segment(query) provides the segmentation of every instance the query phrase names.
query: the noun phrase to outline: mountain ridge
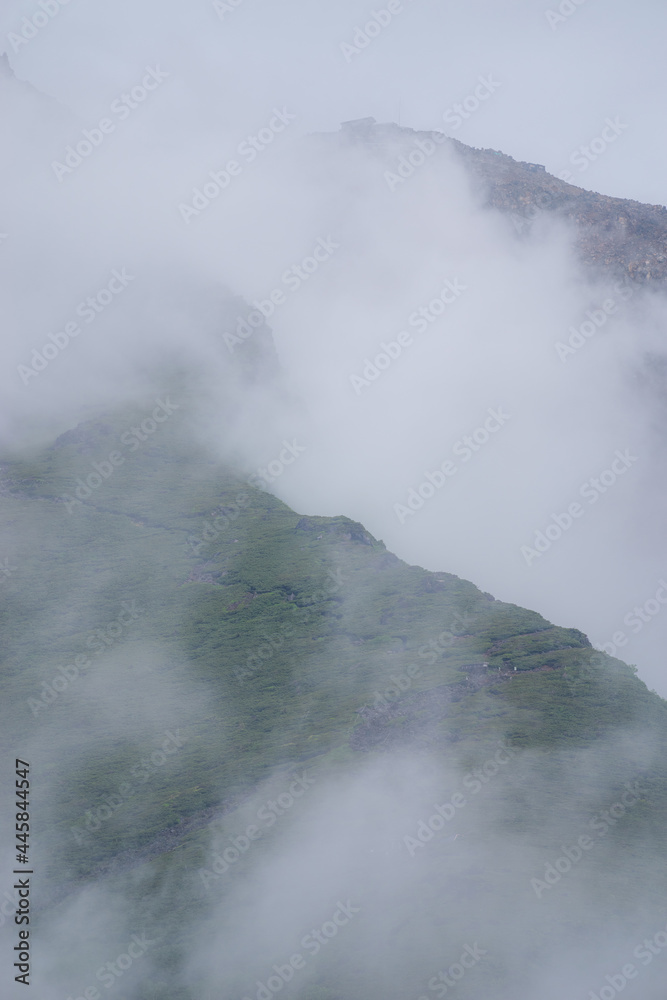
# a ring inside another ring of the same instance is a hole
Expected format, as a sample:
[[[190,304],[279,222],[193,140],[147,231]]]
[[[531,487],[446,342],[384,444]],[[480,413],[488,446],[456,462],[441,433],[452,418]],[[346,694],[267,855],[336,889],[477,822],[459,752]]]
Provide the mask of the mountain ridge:
[[[390,123],[380,125],[372,117],[343,123],[338,133],[315,133],[319,137],[326,136],[340,143],[363,147],[384,159],[406,145],[409,139],[428,140],[438,148],[452,150],[463,165],[485,207],[495,209],[511,217],[516,233],[527,235],[531,226],[540,215],[562,219],[574,227],[576,234],[575,244],[581,260],[594,271],[608,271],[635,284],[662,289],[667,278],[667,208],[601,194],[575,185],[549,174],[543,165],[515,160],[511,155],[497,150],[472,147],[452,137],[429,130],[418,130]]]

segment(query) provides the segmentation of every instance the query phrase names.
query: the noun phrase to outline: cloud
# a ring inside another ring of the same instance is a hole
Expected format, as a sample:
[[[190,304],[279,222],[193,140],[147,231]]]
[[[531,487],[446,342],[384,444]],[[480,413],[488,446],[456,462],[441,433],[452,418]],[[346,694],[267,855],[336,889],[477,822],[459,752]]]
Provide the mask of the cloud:
[[[512,219],[488,207],[453,146],[431,134],[451,128],[462,143],[499,149],[612,195],[664,202],[659,77],[662,13],[655,4],[585,3],[554,27],[542,2],[447,4],[415,0],[389,21],[360,0],[320,9],[302,1],[245,0],[222,13],[214,4],[120,3],[98,9],[72,0],[45,22],[37,5],[14,0],[2,11],[0,29],[16,79],[0,68],[5,152],[0,158],[0,291],[6,322],[0,378],[2,452],[27,457],[88,417],[133,411],[140,428],[166,388],[185,392],[183,425],[212,459],[238,460],[248,473],[281,468],[268,486],[300,512],[349,516],[409,563],[458,574],[495,594],[618,647],[663,694],[664,619],[649,606],[665,575],[662,535],[664,480],[664,299],[662,294],[581,269],[570,227],[544,210],[520,233]],[[524,755],[465,805],[456,841],[434,835],[413,857],[400,845],[461,789],[472,764],[453,751],[445,762],[406,752],[327,775],[230,871],[218,897],[199,898],[198,863],[157,883],[147,871],[97,874],[42,921],[39,965],[54,996],[84,990],[156,921],[193,910],[193,946],[184,976],[213,992],[224,975],[250,997],[349,901],[360,910],[317,955],[333,991],[341,970],[362,995],[416,995],[470,947],[488,951],[459,989],[491,989],[500,969],[529,996],[553,997],[613,974],[621,936],[596,927],[595,878],[612,888],[620,857],[604,848],[543,899],[536,899],[526,874],[574,843],[591,817],[616,801],[615,777],[630,781],[654,763],[654,749],[630,733],[614,751],[625,772],[610,777],[610,746],[546,761],[539,753]],[[185,654],[164,668],[162,644],[137,636],[116,647],[100,609],[118,594],[120,578],[98,559],[113,544],[114,502],[124,468],[94,488],[108,499],[105,540],[88,536],[89,519],[70,527],[14,505],[0,558],[22,591],[45,678],[65,677],[20,751],[58,763],[83,815],[100,809],[101,787],[84,797],[90,755],[100,768],[143,743],[160,748],[166,730],[196,728],[210,696]],[[168,623],[159,617],[163,545],[156,536],[130,552],[160,628],[177,631],[189,605],[180,591]],[[57,594],[39,589],[40,574],[20,556],[24,538],[53,560],[73,546],[78,558],[58,579]],[[562,923],[580,905],[593,930],[579,942],[560,937],[535,966],[534,941],[548,942],[550,898]],[[57,444],[70,491],[109,458],[113,442],[90,458],[69,436]],[[87,646],[95,632],[107,648],[97,670],[80,680],[57,651],[74,633]],[[182,975],[158,944],[121,983],[142,1000],[140,972]],[[548,853],[514,835],[508,803],[527,812]],[[142,483],[139,463],[127,480],[127,507],[166,501]],[[70,808],[41,777],[36,786],[43,814],[57,822]],[[64,942],[95,939],[95,952],[76,979]],[[347,62],[340,47],[373,19],[383,28]],[[339,122],[370,116],[391,123],[360,138]],[[552,767],[565,773],[558,803],[549,801],[543,776]],[[275,772],[254,792],[258,806],[283,789]],[[149,836],[151,818],[139,810],[127,824],[132,837]],[[527,565],[521,546],[535,546],[538,532],[551,543]],[[209,849],[248,829],[228,821]],[[627,619],[637,606],[648,617],[636,631]],[[622,476],[615,467],[619,453],[635,455]],[[479,872],[489,872],[489,896],[480,899]],[[72,730],[57,721],[66,698]],[[435,852],[442,863],[435,884],[429,874]],[[315,964],[298,970],[307,989]],[[290,443],[300,460],[285,463]]]

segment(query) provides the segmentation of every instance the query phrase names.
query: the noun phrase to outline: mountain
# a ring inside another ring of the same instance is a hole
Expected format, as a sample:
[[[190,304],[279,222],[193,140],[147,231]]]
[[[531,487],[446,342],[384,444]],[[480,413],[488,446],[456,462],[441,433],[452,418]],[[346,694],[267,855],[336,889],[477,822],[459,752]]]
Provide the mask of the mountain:
[[[415,149],[420,152],[417,142],[430,142],[434,153],[436,148],[448,149],[461,161],[485,207],[497,209],[511,217],[517,233],[526,235],[540,217],[562,220],[573,227],[574,241],[583,264],[597,272],[607,272],[639,284],[661,287],[667,278],[667,207],[660,205],[646,205],[632,200],[610,197],[587,190],[548,174],[543,165],[518,161],[498,150],[474,148],[441,133],[417,130],[392,124],[378,124],[372,117],[344,123],[335,139],[338,143],[362,146],[384,159],[399,147],[408,154]]]
[[[565,995],[608,997],[641,975],[641,997],[656,1000],[664,995],[667,703],[638,678],[634,667],[595,650],[582,632],[505,601],[446,571],[431,572],[398,559],[361,524],[347,517],[294,511],[271,493],[272,482],[300,455],[300,440],[286,437],[264,476],[240,458],[236,430],[258,398],[286,391],[267,324],[232,359],[212,403],[223,444],[215,450],[202,444],[201,371],[160,358],[151,377],[156,389],[132,403],[102,409],[41,446],[0,456],[0,504],[3,664],[2,733],[6,758],[30,762],[33,968],[45,998],[117,995],[139,1000],[268,1000],[279,992],[299,1000],[373,1000],[425,996],[552,998]],[[519,240],[539,209],[573,225],[584,264],[653,288],[664,279],[665,209],[596,195],[549,176],[541,167],[447,139],[445,144],[463,160],[482,203],[509,214]],[[363,120],[312,142],[367,145],[391,167],[416,141],[436,143],[434,135]],[[0,926],[15,944],[13,881],[7,881]],[[214,302],[221,331],[242,305],[226,290]],[[6,835],[5,873],[23,865]]]
[[[29,761],[42,819],[35,833],[35,929],[47,953],[56,946],[55,926],[80,921],[89,906],[113,914],[112,929],[73,964],[58,958],[58,974],[74,996],[139,927],[156,943],[133,988],[136,997],[252,996],[303,938],[310,923],[289,911],[295,947],[283,953],[263,924],[263,903],[252,900],[252,886],[293,864],[299,896],[312,854],[324,853],[363,916],[317,963],[309,962],[295,997],[342,998],[416,995],[469,944],[489,954],[456,989],[470,998],[491,987],[502,997],[539,981],[546,957],[581,962],[620,934],[632,942],[658,923],[664,900],[664,823],[667,818],[666,703],[636,678],[634,668],[593,650],[582,632],[553,625],[535,613],[500,601],[455,576],[404,564],[355,521],[295,513],[236,468],[213,463],[190,437],[188,397],[164,394],[136,409],[82,424],[27,461],[2,461],[2,536],[18,540],[8,553],[3,616],[5,746]],[[560,875],[588,835],[596,848],[573,874]],[[303,774],[314,790],[298,804],[287,790]],[[338,904],[324,885],[319,901],[323,922]],[[389,954],[381,984],[374,963],[379,948]],[[242,930],[256,946],[222,943]],[[519,935],[507,935],[506,909],[513,912]],[[647,977],[643,996],[658,997],[660,987]],[[245,834],[254,815],[257,845]],[[210,954],[225,956],[221,970]]]

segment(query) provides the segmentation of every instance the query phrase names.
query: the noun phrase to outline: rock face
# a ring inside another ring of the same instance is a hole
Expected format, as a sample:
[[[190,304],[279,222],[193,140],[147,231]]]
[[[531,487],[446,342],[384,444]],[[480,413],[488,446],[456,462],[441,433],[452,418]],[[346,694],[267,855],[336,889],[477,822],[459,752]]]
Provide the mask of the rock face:
[[[474,148],[448,137],[440,146],[449,148],[460,158],[486,205],[511,215],[518,234],[527,233],[535,220],[543,214],[562,218],[575,227],[577,248],[583,262],[595,270],[605,270],[636,283],[660,285],[667,281],[667,208],[598,194],[575,186],[549,174],[542,165],[518,161],[496,150]],[[377,153],[395,152],[399,144],[411,145],[417,139],[432,139],[436,133],[418,131],[393,124],[380,124],[367,118],[343,123],[339,135],[342,142],[368,145]]]
[[[483,187],[488,205],[526,220],[527,225],[541,213],[550,213],[566,219],[576,227],[578,249],[583,261],[591,267],[608,269],[635,282],[665,282],[667,278],[667,208],[605,196],[576,187],[549,174],[539,165],[515,161],[510,157],[494,151],[474,149],[454,140],[449,140],[479,184]]]

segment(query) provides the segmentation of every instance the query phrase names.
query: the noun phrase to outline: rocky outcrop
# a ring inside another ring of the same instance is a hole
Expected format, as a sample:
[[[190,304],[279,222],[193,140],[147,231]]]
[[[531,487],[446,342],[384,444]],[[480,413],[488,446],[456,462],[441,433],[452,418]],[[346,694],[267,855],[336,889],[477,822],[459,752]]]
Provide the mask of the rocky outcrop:
[[[573,226],[576,246],[582,261],[593,270],[609,272],[632,283],[662,286],[667,280],[667,208],[599,194],[584,189],[548,174],[543,165],[519,161],[497,150],[470,147],[448,136],[438,147],[449,147],[462,161],[485,205],[509,215],[518,237],[528,234],[535,221],[541,216],[559,217]],[[341,142],[367,146],[379,156],[394,155],[403,143],[407,148],[418,139],[432,139],[436,133],[416,130],[392,124],[377,124],[372,118],[343,123],[339,134]]]

